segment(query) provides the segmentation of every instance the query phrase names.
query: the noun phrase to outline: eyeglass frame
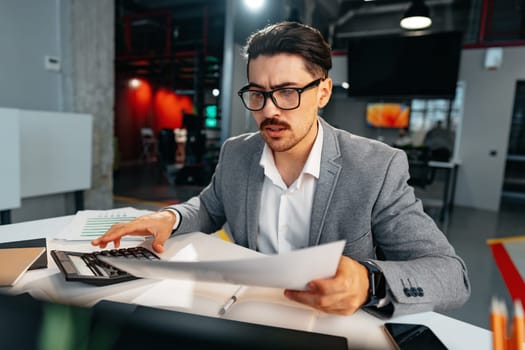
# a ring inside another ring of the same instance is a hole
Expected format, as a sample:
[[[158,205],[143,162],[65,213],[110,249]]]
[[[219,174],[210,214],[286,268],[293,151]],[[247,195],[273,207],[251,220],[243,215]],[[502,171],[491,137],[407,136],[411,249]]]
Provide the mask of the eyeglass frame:
[[[252,85],[248,85],[240,89],[237,93],[246,109],[253,111],[259,111],[265,108],[268,97],[271,99],[275,106],[282,110],[293,110],[299,108],[301,103],[301,96],[303,92],[314,87],[319,86],[321,82],[325,80],[325,78],[318,78],[300,88],[292,87],[285,87],[272,90],[268,91],[263,91],[250,89]],[[290,108],[282,108],[277,102],[273,95],[276,92],[282,90],[295,90],[298,94],[298,101],[297,106]],[[261,107],[257,109],[253,109],[247,106],[246,102],[244,101],[243,94],[250,91],[255,92],[262,94],[264,98],[263,103]]]

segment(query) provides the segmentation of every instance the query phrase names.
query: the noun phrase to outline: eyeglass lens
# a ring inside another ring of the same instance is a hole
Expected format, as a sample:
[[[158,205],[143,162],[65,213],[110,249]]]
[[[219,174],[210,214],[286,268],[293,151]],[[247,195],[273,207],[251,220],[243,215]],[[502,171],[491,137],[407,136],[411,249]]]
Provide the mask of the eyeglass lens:
[[[291,109],[299,107],[300,94],[298,90],[292,89],[279,89],[270,92],[252,91],[246,91],[242,93],[242,97],[245,104],[248,109],[252,109],[257,110],[263,108],[267,96],[271,98],[273,103],[279,108],[286,109]]]

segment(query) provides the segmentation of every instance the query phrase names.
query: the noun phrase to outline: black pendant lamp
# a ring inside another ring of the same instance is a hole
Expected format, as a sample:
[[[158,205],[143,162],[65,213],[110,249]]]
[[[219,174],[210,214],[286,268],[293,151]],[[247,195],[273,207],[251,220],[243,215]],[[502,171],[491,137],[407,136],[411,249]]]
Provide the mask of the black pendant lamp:
[[[413,0],[411,5],[405,13],[400,22],[400,26],[405,29],[410,30],[418,30],[427,28],[431,26],[432,22],[430,17],[430,13],[429,8],[425,5],[424,0]]]

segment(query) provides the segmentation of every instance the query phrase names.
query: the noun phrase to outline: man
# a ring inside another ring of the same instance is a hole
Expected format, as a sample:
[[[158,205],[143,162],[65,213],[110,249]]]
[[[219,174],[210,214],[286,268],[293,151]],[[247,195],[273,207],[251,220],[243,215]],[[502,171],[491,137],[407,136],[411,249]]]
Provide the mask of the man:
[[[450,159],[454,145],[454,132],[447,130],[443,126],[443,120],[438,120],[433,127],[429,130],[425,136],[424,141],[424,145],[430,149],[431,159],[434,160],[448,162]]]
[[[163,244],[171,235],[196,231],[213,233],[227,223],[235,243],[266,253],[278,253],[342,239],[347,241],[335,277],[311,281],[307,291],[284,290],[287,297],[329,313],[349,315],[361,308],[385,316],[461,306],[469,296],[470,290],[465,265],[430,218],[423,212],[421,202],[414,197],[413,189],[407,185],[408,173],[406,157],[403,152],[332,127],[317,115],[318,110],[328,103],[332,89],[332,80],[327,76],[331,65],[331,51],[319,32],[311,27],[293,22],[284,22],[266,27],[249,38],[246,48],[248,85],[239,91],[243,104],[250,109],[259,128],[259,132],[232,137],[223,144],[215,173],[210,184],[197,196],[184,203],[137,219],[129,223],[118,224],[92,243],[103,248],[111,241],[118,247],[123,235],[154,235],[153,248],[161,253]]]

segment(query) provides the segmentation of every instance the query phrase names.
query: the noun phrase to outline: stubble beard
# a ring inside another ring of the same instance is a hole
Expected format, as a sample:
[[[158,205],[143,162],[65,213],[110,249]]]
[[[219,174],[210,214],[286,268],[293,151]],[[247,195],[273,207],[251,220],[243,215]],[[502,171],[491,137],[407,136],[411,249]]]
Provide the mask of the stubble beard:
[[[289,124],[276,120],[272,118],[266,120],[261,123],[260,128],[261,134],[266,143],[273,152],[286,152],[290,150],[300,143],[309,134],[314,124],[314,120],[309,124],[307,130],[297,138],[293,132],[292,133]],[[269,136],[261,130],[267,125],[276,125],[285,127],[287,131],[291,132],[291,137],[287,138],[276,139]]]

